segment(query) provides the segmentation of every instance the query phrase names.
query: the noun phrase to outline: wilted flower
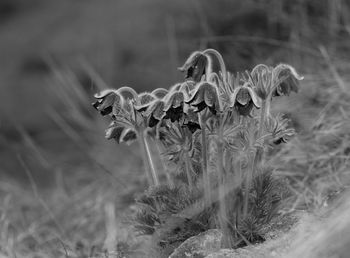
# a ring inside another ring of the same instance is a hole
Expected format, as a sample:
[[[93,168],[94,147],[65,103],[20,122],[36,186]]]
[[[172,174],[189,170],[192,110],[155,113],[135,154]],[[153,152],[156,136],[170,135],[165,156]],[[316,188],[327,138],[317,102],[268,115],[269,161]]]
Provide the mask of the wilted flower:
[[[219,101],[219,97],[217,91],[216,86],[212,84],[207,82],[203,82],[203,83],[198,84],[191,95],[193,95],[185,102],[190,105],[197,108],[196,112],[200,112],[206,108],[210,108],[208,109],[215,115],[220,108]]]
[[[97,100],[96,102],[92,104],[94,108],[100,112],[103,116],[107,115],[113,112],[113,109],[117,107],[117,106],[121,106],[124,101],[123,97],[118,93],[114,90],[111,89],[105,90],[98,94],[93,95]]]
[[[232,93],[231,102],[231,107],[235,107],[240,115],[246,116],[250,115],[250,113],[253,107],[260,108],[260,101],[252,88],[246,84],[244,84],[244,85],[240,87],[235,89],[233,95]]]
[[[185,79],[191,78],[192,79],[197,82],[199,82],[204,74],[206,73],[206,68],[209,62],[210,62],[208,57],[201,52],[197,51],[193,53],[192,53],[188,59],[186,61],[183,66],[178,68],[181,72],[186,72]]]

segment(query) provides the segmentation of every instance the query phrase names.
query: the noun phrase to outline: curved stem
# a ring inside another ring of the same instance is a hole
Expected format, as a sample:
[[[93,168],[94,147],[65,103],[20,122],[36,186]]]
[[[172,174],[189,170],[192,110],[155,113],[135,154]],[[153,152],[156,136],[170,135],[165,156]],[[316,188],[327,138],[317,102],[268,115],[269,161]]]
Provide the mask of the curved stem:
[[[217,50],[213,49],[207,49],[203,51],[203,54],[211,54],[215,56],[219,62],[221,70],[223,77],[224,84],[225,83],[227,83],[227,72],[225,64],[222,56]]]
[[[206,81],[209,81],[209,78],[213,73],[212,59],[210,55],[205,54],[206,58],[207,56],[208,61],[206,65],[205,69],[206,73],[205,71],[206,77]]]
[[[116,91],[121,94],[124,92],[126,92],[132,95],[132,97],[136,100],[138,99],[138,95],[136,91],[132,88],[127,86],[122,86],[124,87],[121,87]]]

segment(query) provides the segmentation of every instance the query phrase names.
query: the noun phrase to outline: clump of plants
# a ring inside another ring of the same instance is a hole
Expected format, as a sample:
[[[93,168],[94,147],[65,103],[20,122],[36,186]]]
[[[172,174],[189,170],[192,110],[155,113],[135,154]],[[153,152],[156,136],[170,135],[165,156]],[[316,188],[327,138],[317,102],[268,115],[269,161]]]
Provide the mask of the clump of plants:
[[[227,71],[224,61],[220,53],[213,49],[193,52],[179,70],[185,73],[185,80],[168,88],[158,88],[151,92],[138,93],[130,87],[106,90],[94,96],[98,100],[92,105],[104,116],[108,116],[111,122],[106,132],[107,139],[115,139],[118,143],[138,141],[143,159],[149,187],[143,194],[136,199],[138,210],[134,220],[136,230],[141,234],[154,235],[155,243],[160,248],[175,246],[190,237],[211,228],[220,228],[224,235],[224,246],[234,248],[263,241],[266,227],[276,215],[279,207],[286,193],[282,180],[274,177],[273,164],[269,163],[269,153],[275,146],[288,141],[295,133],[288,120],[280,114],[271,113],[271,107],[274,99],[298,91],[298,81],[303,78],[290,65],[280,64],[275,67],[259,64],[250,71],[233,74]],[[159,167],[154,160],[160,160],[165,164]]]

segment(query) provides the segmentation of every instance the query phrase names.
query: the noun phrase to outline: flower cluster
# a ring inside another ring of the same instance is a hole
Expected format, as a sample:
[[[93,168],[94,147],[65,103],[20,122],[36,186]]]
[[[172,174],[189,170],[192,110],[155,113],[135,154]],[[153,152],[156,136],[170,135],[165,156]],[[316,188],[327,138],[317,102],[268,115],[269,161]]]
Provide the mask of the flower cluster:
[[[227,221],[231,209],[227,199],[228,193],[232,193],[235,187],[243,190],[244,198],[241,218],[246,218],[250,203],[248,197],[252,183],[263,163],[264,154],[268,148],[289,140],[295,132],[281,114],[273,115],[270,107],[273,99],[282,96],[288,96],[292,91],[298,92],[298,81],[303,79],[290,65],[282,64],[272,67],[261,64],[251,70],[234,75],[227,71],[221,54],[212,48],[202,51],[197,51],[190,55],[183,66],[178,69],[185,74],[184,81],[167,88],[159,88],[151,92],[136,93],[132,88],[125,87],[115,90],[107,90],[95,95],[96,101],[93,105],[103,116],[109,116],[112,122],[106,132],[106,138],[128,143],[138,139],[142,150],[150,185],[159,185],[158,172],[152,158],[153,154],[146,139],[151,139],[163,150],[161,158],[167,157],[168,167],[166,172],[169,185],[184,184],[191,190],[198,189],[203,192],[206,207],[211,206],[218,198],[220,210],[220,226],[225,234],[231,230]],[[218,71],[213,71],[214,60],[218,65]]]

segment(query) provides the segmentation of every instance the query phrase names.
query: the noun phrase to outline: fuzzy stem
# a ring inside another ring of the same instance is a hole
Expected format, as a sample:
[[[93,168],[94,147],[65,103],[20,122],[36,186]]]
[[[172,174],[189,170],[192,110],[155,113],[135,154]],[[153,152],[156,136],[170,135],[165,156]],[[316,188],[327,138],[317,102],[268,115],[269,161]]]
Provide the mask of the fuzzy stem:
[[[253,156],[250,160],[250,166],[247,175],[246,174],[244,185],[245,183],[245,191],[243,207],[243,218],[246,218],[248,213],[249,199],[250,187],[254,171],[255,171],[255,167],[256,165],[254,157],[257,155],[253,155]]]
[[[147,179],[149,186],[153,186],[154,184],[154,180],[153,182],[152,176],[150,172],[150,168],[149,163],[147,156],[147,152],[144,139],[143,132],[141,131],[138,136],[139,144],[141,148],[142,157],[143,161],[143,165],[144,165],[147,178]]]
[[[223,76],[223,80],[225,84],[227,81],[227,72],[225,64],[222,56],[217,50],[213,49],[207,49],[203,51],[203,54],[211,54],[215,56],[219,62],[221,71]]]
[[[152,180],[153,180],[153,184],[157,186],[159,185],[159,181],[158,176],[156,172],[154,164],[151,153],[149,147],[146,137],[145,133],[143,131],[141,137],[142,144],[144,148],[146,155],[146,159],[148,162],[149,167]]]
[[[243,217],[246,218],[248,212],[250,187],[253,176],[257,168],[257,166],[261,159],[264,150],[259,147],[258,147],[253,155],[251,155],[250,162],[250,167],[245,179],[245,187],[246,189],[244,199],[243,213]],[[262,136],[265,128],[265,124],[267,116],[269,111],[269,107],[268,105],[270,100],[268,95],[268,98],[264,100],[263,99],[261,112],[260,114],[259,127],[258,131],[257,138],[258,139]]]
[[[260,138],[262,136],[265,125],[265,121],[267,116],[267,103],[269,100],[267,99],[262,101],[262,107],[260,115],[259,128],[257,137]]]
[[[200,115],[199,114],[199,119],[201,130],[202,152],[201,150],[202,158],[202,167],[204,186],[204,191],[205,207],[207,208],[211,206],[211,195],[210,180],[207,167],[207,145],[206,126],[206,120]]]
[[[168,169],[166,169],[166,166],[165,166],[163,157],[161,153],[162,153],[160,143],[158,142],[156,142],[157,151],[158,153],[162,169],[164,172],[165,173],[168,184],[171,188],[175,185],[174,184],[171,177]]]
[[[225,199],[226,193],[226,178],[224,168],[224,150],[223,127],[223,117],[219,117],[219,123],[217,145],[217,165],[218,175],[219,183],[218,181],[219,195],[219,219],[220,227],[223,232],[224,236],[224,245],[225,247],[229,247],[229,242],[230,234],[229,229],[227,223],[227,218],[226,197]]]
[[[265,127],[266,119],[267,119],[270,112],[270,106],[271,98],[270,93],[267,98],[268,99],[263,100],[262,103],[262,107],[260,115],[259,127],[258,132],[257,139],[258,139],[263,135]],[[254,159],[253,169],[255,170],[256,169],[256,165],[261,161],[263,153],[263,149],[259,148],[257,148]]]
[[[184,152],[185,156],[184,154],[185,168],[186,174],[189,186],[189,188],[192,192],[193,188],[193,182],[191,174],[191,170],[190,159],[189,155],[188,150],[185,150]]]
[[[126,92],[132,95],[135,100],[138,100],[138,95],[136,91],[132,88],[127,86],[124,86],[120,88],[116,91],[121,94],[124,92]]]

